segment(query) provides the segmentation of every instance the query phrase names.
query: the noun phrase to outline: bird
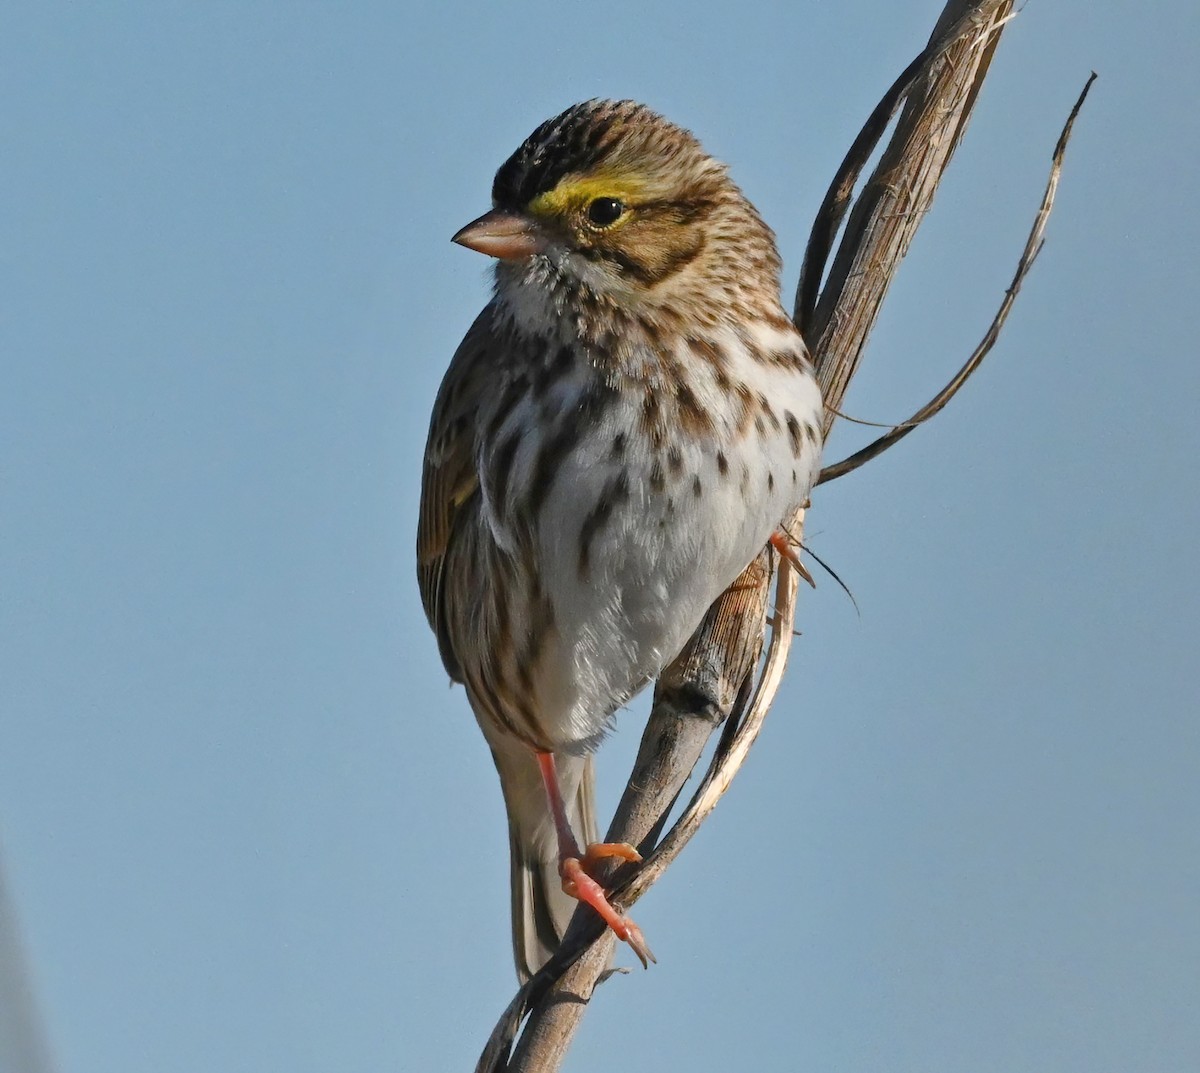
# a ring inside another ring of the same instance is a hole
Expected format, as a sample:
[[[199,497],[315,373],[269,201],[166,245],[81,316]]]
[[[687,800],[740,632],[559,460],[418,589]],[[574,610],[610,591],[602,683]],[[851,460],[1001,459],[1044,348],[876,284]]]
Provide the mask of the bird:
[[[654,958],[639,926],[610,903],[598,876],[604,860],[638,861],[634,847],[597,842],[593,755],[624,705],[678,654],[711,605],[768,543],[795,557],[782,525],[808,499],[820,462],[822,398],[804,341],[779,301],[781,264],[773,233],[727,172],[689,132],[637,101],[592,99],[572,106],[536,127],[494,174],[490,210],[457,231],[452,242],[494,258],[493,294],[454,353],[434,402],[424,458],[417,540],[417,571],[421,599],[447,673],[465,692],[497,766],[510,832],[513,949],[518,978],[524,982],[552,955],[579,900],[590,905],[645,965]]]

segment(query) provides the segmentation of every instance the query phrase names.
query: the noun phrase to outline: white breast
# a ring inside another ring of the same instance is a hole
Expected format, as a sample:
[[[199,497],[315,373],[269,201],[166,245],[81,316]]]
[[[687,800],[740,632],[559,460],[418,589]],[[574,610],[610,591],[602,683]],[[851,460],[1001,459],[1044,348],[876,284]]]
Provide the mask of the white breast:
[[[590,748],[603,733],[613,712],[675,656],[714,600],[752,560],[786,516],[807,499],[819,465],[820,392],[807,368],[752,359],[731,330],[715,341],[729,357],[722,368],[724,387],[716,367],[687,356],[695,400],[715,419],[709,433],[689,436],[681,423],[669,428],[661,443],[648,433],[644,410],[645,390],[622,395],[565,458],[537,521],[534,548],[542,588],[554,606],[554,637],[539,661],[536,685],[539,720],[565,749]],[[555,410],[570,415],[572,402],[585,392],[585,373],[556,387]],[[763,328],[760,342],[769,354],[800,345],[797,338]],[[531,450],[515,460],[514,487],[534,479]],[[731,403],[731,385],[753,398],[754,413],[747,432],[745,411]],[[503,523],[503,511],[490,511],[500,546],[511,546],[516,536]],[[665,381],[654,387],[668,402],[673,386]],[[649,376],[664,364],[647,354]],[[523,419],[536,420],[531,408]]]

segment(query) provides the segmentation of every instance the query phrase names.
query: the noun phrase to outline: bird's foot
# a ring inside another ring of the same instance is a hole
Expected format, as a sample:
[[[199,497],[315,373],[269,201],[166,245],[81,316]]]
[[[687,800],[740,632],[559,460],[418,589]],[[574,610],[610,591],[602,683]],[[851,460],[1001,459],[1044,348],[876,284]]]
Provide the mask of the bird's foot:
[[[630,945],[645,967],[655,959],[637,925],[609,902],[603,885],[596,876],[604,860],[614,858],[626,862],[639,862],[642,858],[635,848],[625,843],[591,843],[581,854],[569,821],[558,784],[554,754],[538,750],[536,757],[557,833],[559,849],[559,868],[563,892],[591,907],[611,929],[617,937]]]
[[[593,874],[603,860],[615,858],[627,862],[640,862],[642,856],[631,846],[625,843],[593,843],[588,845],[582,857],[565,857],[560,864],[560,873],[564,892],[591,907],[604,921],[617,937],[631,947],[645,968],[656,960],[648,945],[640,928],[611,904],[602,885]]]

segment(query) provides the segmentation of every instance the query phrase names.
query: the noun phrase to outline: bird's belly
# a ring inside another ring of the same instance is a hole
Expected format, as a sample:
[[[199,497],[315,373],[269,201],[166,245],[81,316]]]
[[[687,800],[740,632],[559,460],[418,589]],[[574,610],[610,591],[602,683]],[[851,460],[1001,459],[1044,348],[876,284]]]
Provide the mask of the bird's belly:
[[[561,748],[587,749],[603,734],[613,712],[676,655],[714,600],[754,558],[784,518],[807,499],[819,455],[814,424],[820,397],[808,378],[797,386],[793,409],[782,406],[776,422],[752,423],[748,431],[722,426],[696,438],[670,433],[658,443],[641,432],[637,413],[615,421],[584,439],[564,462],[537,534],[543,589],[553,603],[554,631],[536,673],[539,719]],[[783,416],[795,409],[813,431],[796,437]]]

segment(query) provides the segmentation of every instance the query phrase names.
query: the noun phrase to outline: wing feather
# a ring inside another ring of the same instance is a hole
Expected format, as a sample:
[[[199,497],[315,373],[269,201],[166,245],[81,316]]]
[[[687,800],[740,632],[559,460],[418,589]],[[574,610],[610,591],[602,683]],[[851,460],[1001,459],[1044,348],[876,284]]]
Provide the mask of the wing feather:
[[[447,557],[465,517],[476,510],[479,485],[476,457],[478,413],[494,362],[489,361],[489,351],[493,338],[492,326],[493,306],[489,304],[477,317],[452,358],[435,402],[425,451],[417,542],[417,566],[419,587],[426,615],[437,637],[441,657],[448,673],[455,681],[462,681],[461,669],[451,641],[443,578]]]

